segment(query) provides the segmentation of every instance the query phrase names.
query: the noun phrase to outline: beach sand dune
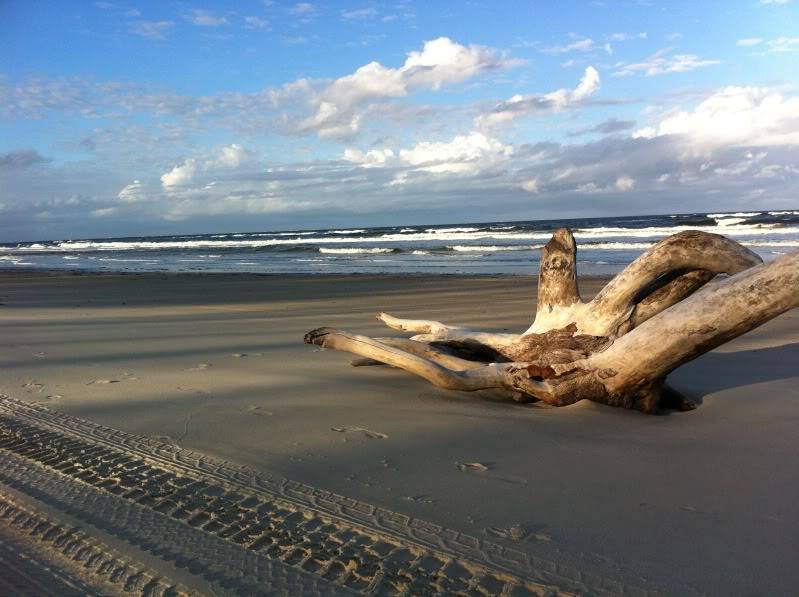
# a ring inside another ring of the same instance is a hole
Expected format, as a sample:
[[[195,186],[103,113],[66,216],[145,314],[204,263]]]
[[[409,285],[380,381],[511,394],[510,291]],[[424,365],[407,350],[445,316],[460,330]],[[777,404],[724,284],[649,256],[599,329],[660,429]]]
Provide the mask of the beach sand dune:
[[[453,394],[389,367],[349,368],[347,355],[303,345],[301,336],[310,329],[326,324],[373,336],[387,334],[373,314],[384,310],[406,318],[423,317],[499,331],[526,329],[535,310],[535,285],[530,279],[503,277],[430,277],[195,275],[79,275],[0,272],[0,394],[10,397],[0,409],[6,433],[26,442],[43,441],[30,427],[58,425],[46,412],[76,417],[60,431],[85,442],[101,441],[84,430],[99,425],[130,434],[132,455],[198,453],[271,479],[257,498],[264,501],[286,479],[349,499],[364,512],[380,508],[403,521],[386,540],[394,551],[427,544],[437,565],[417,559],[396,568],[412,578],[427,578],[426,565],[479,584],[488,593],[508,583],[518,588],[537,574],[542,586],[611,594],[648,590],[673,595],[792,594],[799,582],[795,561],[799,548],[799,441],[799,312],[793,311],[677,370],[670,379],[673,386],[701,404],[696,411],[654,417],[588,403],[557,409],[510,403],[491,393]],[[96,538],[131,570],[159,570],[185,589],[199,591],[220,581],[199,575],[139,543],[133,531],[76,515],[67,503],[41,497],[61,484],[42,457],[25,482],[25,453],[0,447],[5,472],[0,485],[8,507],[55,521],[62,517],[97,530]],[[326,593],[324,573],[307,566],[308,576],[282,578],[284,588],[308,581],[308,591]],[[208,549],[232,549],[230,537],[204,538],[207,521],[200,517],[194,530]],[[339,515],[331,524],[347,520],[370,541],[377,541],[365,514]],[[303,496],[293,506],[309,521],[327,506]],[[505,577],[491,573],[491,549],[503,550]],[[189,467],[179,473],[202,483],[211,472]],[[602,287],[603,280],[584,280],[580,287],[587,297]],[[471,557],[465,543],[452,548],[455,535],[478,541]],[[89,497],[98,504],[124,499],[107,492]],[[148,520],[150,506],[136,502],[136,515]],[[343,574],[364,584],[363,577],[342,563]],[[430,524],[410,538],[413,520]],[[240,582],[227,589],[241,591],[249,585]]]

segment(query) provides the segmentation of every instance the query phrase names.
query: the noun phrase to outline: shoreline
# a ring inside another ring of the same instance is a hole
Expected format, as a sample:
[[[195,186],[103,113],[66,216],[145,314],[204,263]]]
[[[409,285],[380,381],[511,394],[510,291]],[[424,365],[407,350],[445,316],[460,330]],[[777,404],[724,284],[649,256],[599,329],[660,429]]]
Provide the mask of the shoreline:
[[[531,279],[533,284],[537,284],[538,273],[513,274],[509,273],[422,273],[418,272],[398,273],[366,273],[354,272],[350,273],[304,272],[300,273],[210,272],[187,271],[183,272],[165,271],[109,271],[76,269],[72,270],[51,268],[8,269],[0,267],[0,278],[13,277],[18,274],[27,277],[34,277],[38,275],[50,277],[64,276],[93,277],[126,276],[149,277],[220,277],[229,276],[278,279],[283,278],[339,279],[348,278],[362,279],[366,278],[379,280],[384,279],[403,279],[407,278],[426,279],[448,278],[475,279],[508,278],[513,279],[522,278]],[[578,275],[578,280],[588,283],[608,281],[615,275]]]
[[[535,310],[536,277],[496,276],[181,274],[13,273],[0,275],[0,325],[7,334],[0,348],[0,393],[100,425],[244,466],[271,477],[287,479],[503,546],[560,568],[617,580],[617,587],[639,587],[668,594],[789,593],[799,580],[791,559],[799,540],[799,481],[794,472],[799,453],[794,426],[799,417],[799,311],[792,311],[675,371],[669,383],[701,404],[695,411],[654,416],[586,403],[555,409],[505,402],[489,392],[468,394],[441,390],[403,372],[386,367],[350,368],[348,355],[303,345],[302,334],[322,324],[378,337],[387,331],[373,316],[379,311],[498,331],[526,329]],[[605,280],[579,278],[585,299],[600,289]],[[481,463],[488,470],[472,471],[463,463]]]

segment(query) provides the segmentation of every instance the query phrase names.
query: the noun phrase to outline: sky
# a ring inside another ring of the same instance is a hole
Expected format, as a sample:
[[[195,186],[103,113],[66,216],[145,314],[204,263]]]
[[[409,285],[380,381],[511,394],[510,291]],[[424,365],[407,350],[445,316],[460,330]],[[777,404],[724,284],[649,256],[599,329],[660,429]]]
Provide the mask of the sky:
[[[490,1],[290,2],[250,0],[235,2],[0,0],[0,242],[31,240],[341,227],[504,221],[597,216],[799,208],[799,0],[693,1]]]

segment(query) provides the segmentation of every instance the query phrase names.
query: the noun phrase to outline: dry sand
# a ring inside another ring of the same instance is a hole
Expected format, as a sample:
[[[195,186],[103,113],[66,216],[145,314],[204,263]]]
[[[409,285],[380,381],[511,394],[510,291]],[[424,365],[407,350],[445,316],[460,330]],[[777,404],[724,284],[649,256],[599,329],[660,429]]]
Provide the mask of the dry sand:
[[[797,593],[799,545],[799,312],[791,312],[678,370],[670,379],[673,386],[702,404],[693,412],[651,416],[585,403],[557,410],[502,401],[487,392],[473,395],[443,391],[405,373],[385,367],[351,368],[348,355],[302,345],[303,333],[322,324],[371,335],[387,335],[373,315],[382,310],[404,317],[421,317],[495,330],[524,330],[534,310],[535,285],[528,279],[500,277],[282,277],[239,275],[71,275],[70,274],[0,273],[0,393],[137,435],[153,437],[279,477],[291,479],[490,540],[590,577],[595,574],[619,582],[604,587],[611,594],[633,586],[673,595],[785,595]],[[582,294],[591,296],[603,282],[582,281]]]

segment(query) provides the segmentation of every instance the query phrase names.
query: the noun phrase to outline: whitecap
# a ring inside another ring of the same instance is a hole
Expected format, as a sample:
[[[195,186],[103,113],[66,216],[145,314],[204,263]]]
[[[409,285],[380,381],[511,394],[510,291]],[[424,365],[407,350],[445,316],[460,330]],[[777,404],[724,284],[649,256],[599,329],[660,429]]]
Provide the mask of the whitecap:
[[[652,246],[655,242],[597,242],[595,243],[586,243],[578,248],[585,251],[594,250],[645,250]]]
[[[354,248],[350,247],[336,248],[328,248],[322,247],[318,249],[320,253],[339,254],[359,254],[370,253],[368,254],[377,253],[390,253],[396,250],[392,248]]]
[[[493,245],[489,246],[481,245],[455,245],[453,246],[447,246],[448,249],[459,252],[485,252],[508,251],[513,251],[530,250],[534,247],[517,245],[503,246],[499,246]]]
[[[459,233],[477,232],[482,229],[479,228],[471,227],[454,227],[450,228],[426,228],[424,232],[436,234]]]
[[[761,212],[735,212],[733,213],[723,213],[707,214],[707,217],[712,218],[720,218],[735,217],[746,218],[755,216],[760,215]]]

